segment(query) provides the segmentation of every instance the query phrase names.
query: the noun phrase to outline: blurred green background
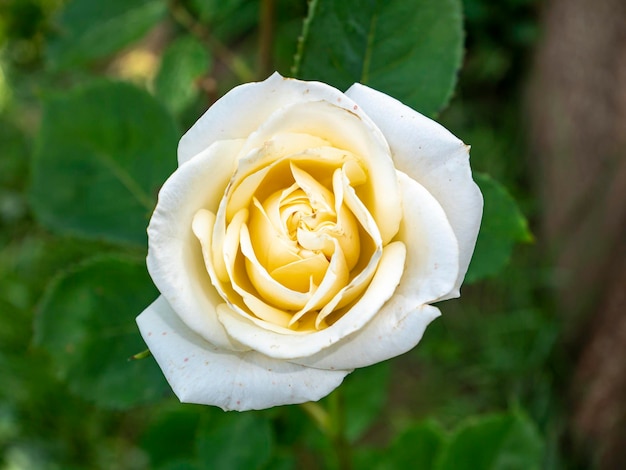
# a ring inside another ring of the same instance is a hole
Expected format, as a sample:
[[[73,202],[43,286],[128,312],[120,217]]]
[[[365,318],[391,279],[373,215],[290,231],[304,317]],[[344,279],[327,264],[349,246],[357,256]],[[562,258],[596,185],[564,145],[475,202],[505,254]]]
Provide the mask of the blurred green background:
[[[461,299],[440,304],[444,316],[433,323],[416,349],[401,357],[352,373],[335,395],[321,401],[333,421],[324,425],[310,418],[315,409],[293,406],[242,414],[178,403],[151,358],[129,362],[125,359],[145,349],[133,319],[157,295],[145,271],[145,227],[164,176],[175,169],[176,140],[214,100],[238,83],[266,77],[273,69],[289,76],[307,8],[306,1],[126,0],[0,0],[0,373],[0,468],[5,469],[231,469],[347,468],[346,457],[354,468],[492,469],[587,468],[599,461],[598,448],[579,446],[572,427],[571,378],[575,366],[576,330],[585,326],[584,316],[571,323],[558,310],[555,289],[560,274],[544,248],[540,221],[544,211],[532,166],[526,96],[533,58],[544,33],[540,0],[470,0],[446,2],[463,8],[464,56],[456,87],[452,80],[437,98],[415,107],[436,118],[472,147],[472,166],[487,201],[484,230]],[[154,165],[144,168],[136,201],[114,200],[118,181],[99,180],[96,194],[80,182],[100,173],[99,154],[119,151],[130,162],[143,152],[154,156]],[[304,56],[299,76],[306,76],[317,62]],[[83,200],[79,208],[63,205],[71,197]],[[415,9],[431,2],[417,1]]]

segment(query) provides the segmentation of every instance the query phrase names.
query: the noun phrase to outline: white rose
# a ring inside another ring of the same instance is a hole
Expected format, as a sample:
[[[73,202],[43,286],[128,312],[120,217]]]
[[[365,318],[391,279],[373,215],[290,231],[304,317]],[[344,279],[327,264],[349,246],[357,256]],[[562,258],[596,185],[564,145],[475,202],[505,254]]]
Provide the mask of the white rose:
[[[419,342],[427,325],[441,313],[430,303],[457,297],[475,245],[482,212],[482,195],[470,176],[469,148],[441,126],[385,94],[356,83],[345,94],[326,84],[286,79],[276,73],[263,82],[240,85],[215,103],[181,139],[178,151],[179,167],[163,185],[149,228],[148,270],[162,295],[137,318],[142,335],[180,401],[214,405],[226,409],[247,410],[317,400],[333,391],[354,368],[368,366],[408,351]]]

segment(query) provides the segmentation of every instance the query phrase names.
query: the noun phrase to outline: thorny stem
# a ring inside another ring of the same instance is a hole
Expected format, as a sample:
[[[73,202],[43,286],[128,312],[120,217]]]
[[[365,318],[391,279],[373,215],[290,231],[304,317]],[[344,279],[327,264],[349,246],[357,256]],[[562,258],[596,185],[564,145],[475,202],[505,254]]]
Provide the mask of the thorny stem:
[[[237,77],[242,82],[248,82],[254,80],[254,73],[242,59],[231,51],[212,35],[209,29],[195,19],[185,7],[180,4],[179,0],[170,0],[169,5],[169,10],[174,20],[194,36],[207,45],[216,56],[218,60],[225,64]]]
[[[304,51],[305,43],[307,40],[309,32],[310,24],[316,12],[318,0],[309,0],[308,12],[303,22],[303,27],[302,32],[298,39],[297,48],[294,58],[294,62],[291,69],[291,73],[292,77],[298,77]]]

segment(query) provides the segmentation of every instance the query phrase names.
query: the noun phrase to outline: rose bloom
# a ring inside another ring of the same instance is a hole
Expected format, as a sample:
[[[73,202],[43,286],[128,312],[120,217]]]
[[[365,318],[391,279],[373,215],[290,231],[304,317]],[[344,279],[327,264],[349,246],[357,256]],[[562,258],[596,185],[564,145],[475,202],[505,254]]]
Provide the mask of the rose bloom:
[[[441,313],[431,303],[457,297],[475,245],[482,212],[482,195],[470,176],[469,147],[441,126],[385,94],[356,83],[345,93],[325,84],[284,78],[276,73],[263,82],[239,85],[214,104],[182,138],[178,148],[179,167],[162,186],[148,229],[149,243],[147,267],[161,294],[137,319],[139,330],[177,396],[184,402],[215,405],[227,410],[258,409],[317,400],[334,390],[351,371],[407,352],[419,342],[427,325]]]

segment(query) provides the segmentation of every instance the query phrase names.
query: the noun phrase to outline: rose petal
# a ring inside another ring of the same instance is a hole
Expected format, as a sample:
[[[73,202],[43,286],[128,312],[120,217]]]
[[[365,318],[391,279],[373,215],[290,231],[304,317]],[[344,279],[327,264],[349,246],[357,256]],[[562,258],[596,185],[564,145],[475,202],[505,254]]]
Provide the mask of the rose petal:
[[[380,310],[369,323],[349,337],[317,354],[292,360],[296,363],[320,368],[333,369],[364,367],[393,357],[412,349],[420,340],[427,325],[440,314],[438,309],[423,304],[440,300],[453,286],[458,274],[458,248],[455,236],[440,205],[421,185],[399,171],[398,178],[402,192],[404,217],[398,237],[407,246],[407,256],[404,274],[391,299]]]
[[[193,330],[215,345],[235,349],[243,349],[226,335],[216,316],[215,305],[224,302],[211,283],[204,265],[201,247],[192,231],[192,221],[196,212],[203,207],[215,211],[234,168],[234,159],[241,146],[241,141],[223,141],[213,145],[186,164],[179,167],[164,184],[159,194],[159,199],[148,228],[149,241],[147,266],[154,283],[183,321]]]
[[[276,110],[247,140],[243,148],[242,153],[261,147],[274,135],[280,132],[300,133],[320,136],[331,143],[334,147],[348,151],[361,159],[360,163],[364,165],[367,172],[367,182],[359,187],[358,193],[376,221],[385,244],[389,242],[394,236],[400,221],[401,213],[399,208],[400,202],[393,163],[390,157],[388,145],[377,127],[355,105],[354,109],[348,109],[345,105],[351,102],[344,96],[343,101],[339,104],[322,101],[298,103]],[[379,197],[380,188],[385,188],[385,198]]]
[[[224,350],[212,345],[194,333],[182,323],[165,299],[161,296],[147,308],[136,320],[146,342],[175,393],[182,402],[220,406],[224,410],[245,410],[269,408],[274,406],[318,400],[336,388],[350,371],[330,371],[311,368],[272,359],[252,351],[239,353]]]
[[[402,191],[404,216],[397,238],[407,245],[407,265],[396,294],[410,297],[416,306],[422,304],[440,301],[452,288],[458,276],[459,266],[459,251],[458,242],[445,212],[437,200],[420,184],[398,170],[398,179]]]
[[[343,365],[348,364],[355,368],[365,367],[405,353],[415,347],[421,339],[427,326],[436,318],[441,315],[439,309],[430,305],[415,306],[408,297],[394,296],[372,320],[363,328],[335,345],[325,349],[318,353],[304,358],[289,360],[293,363],[329,370],[336,370]]]
[[[402,275],[406,252],[403,244],[399,242],[393,242],[383,249],[378,270],[366,292],[355,304],[352,308],[330,327],[320,331],[303,335],[299,334],[284,334],[262,330],[252,321],[224,306],[218,307],[218,317],[230,335],[236,340],[265,355],[278,359],[290,359],[308,356],[316,353],[328,347],[361,328],[375,315],[381,307],[393,294],[395,288],[398,284]]]
[[[339,103],[343,100],[350,102],[342,92],[326,84],[319,82],[306,82],[282,77],[279,73],[275,73],[264,81],[244,84],[234,88],[213,104],[187,132],[180,140],[178,148],[178,160],[181,165],[218,140],[246,138],[260,127],[274,111],[294,103],[324,100],[330,102]]]
[[[483,201],[480,191],[472,179],[469,163],[469,147],[440,125],[387,95],[360,84],[355,84],[345,93],[360,105],[381,130],[389,143],[396,167],[424,186],[439,202],[446,213],[460,246],[459,269],[458,277],[450,293],[441,299],[457,297],[473,252],[481,220]]]
[[[241,252],[246,259],[246,270],[249,276],[250,281],[257,291],[268,301],[280,308],[287,310],[294,310],[302,308],[307,302],[310,296],[310,292],[302,292],[287,288],[271,276],[258,260],[256,254],[253,250],[249,232],[246,225],[242,225],[240,232],[240,246]]]

